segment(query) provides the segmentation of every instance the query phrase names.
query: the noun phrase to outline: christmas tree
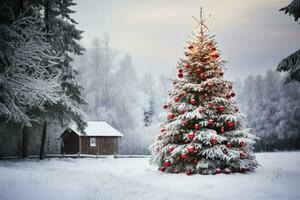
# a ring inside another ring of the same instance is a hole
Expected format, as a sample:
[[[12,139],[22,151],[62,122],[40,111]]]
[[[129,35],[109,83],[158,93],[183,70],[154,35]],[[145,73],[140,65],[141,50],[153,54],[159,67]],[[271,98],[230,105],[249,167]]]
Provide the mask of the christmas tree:
[[[244,119],[244,115],[240,113],[234,99],[235,93],[233,92],[232,83],[223,78],[225,61],[220,58],[220,54],[213,36],[208,35],[208,29],[202,16],[202,10],[200,20],[196,19],[197,23],[197,27],[192,34],[191,40],[187,42],[187,46],[184,53],[184,58],[180,59],[178,63],[178,78],[172,81],[173,85],[166,103],[163,107],[167,112],[165,121],[162,123],[160,132],[154,144],[150,147],[152,154],[151,159],[151,163],[158,166],[162,172],[176,173],[185,172],[189,175],[194,173],[207,174],[211,174],[239,172],[244,172],[252,170],[256,168],[258,164],[253,153],[253,147],[256,137],[250,133],[252,129],[246,129],[243,124]]]

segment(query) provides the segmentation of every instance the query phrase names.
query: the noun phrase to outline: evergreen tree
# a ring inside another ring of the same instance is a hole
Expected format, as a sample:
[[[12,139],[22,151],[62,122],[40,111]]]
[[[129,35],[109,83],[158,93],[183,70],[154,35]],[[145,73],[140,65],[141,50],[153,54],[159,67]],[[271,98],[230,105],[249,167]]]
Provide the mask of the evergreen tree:
[[[244,172],[256,168],[258,164],[253,153],[253,146],[255,137],[250,133],[250,129],[246,129],[243,124],[244,118],[242,113],[240,113],[233,98],[235,94],[232,89],[232,84],[228,81],[224,80],[223,76],[224,72],[222,67],[225,62],[219,57],[220,53],[217,49],[217,44],[214,39],[207,34],[208,29],[201,16],[196,32],[192,34],[192,38],[188,43],[185,53],[185,57],[179,60],[178,73],[178,79],[173,80],[173,87],[169,94],[169,98],[164,107],[168,111],[165,122],[161,126],[161,132],[158,136],[156,141],[151,147],[152,154],[151,159],[151,163],[159,167],[160,170],[172,173],[185,172],[189,175],[193,173],[209,174],[238,172]]]
[[[287,72],[287,76],[285,82],[288,83],[295,81],[300,82],[300,49],[290,55],[284,59],[278,64],[277,71],[283,72]],[[289,5],[285,7],[280,9],[280,11],[284,11],[286,15],[287,14],[291,15],[294,17],[295,21],[298,21],[300,17],[300,0],[293,0]]]

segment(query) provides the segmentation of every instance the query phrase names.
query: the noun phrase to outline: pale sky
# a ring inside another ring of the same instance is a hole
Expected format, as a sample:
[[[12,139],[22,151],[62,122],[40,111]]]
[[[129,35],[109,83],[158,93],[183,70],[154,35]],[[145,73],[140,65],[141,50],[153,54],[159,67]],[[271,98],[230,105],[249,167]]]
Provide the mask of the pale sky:
[[[72,8],[78,12],[73,16],[78,23],[78,28],[84,31],[82,43],[87,48],[95,37],[102,37],[105,32],[110,35],[113,47],[120,51],[120,56],[126,53],[131,55],[139,76],[150,72],[155,78],[162,74],[168,75],[172,73],[176,74],[176,64],[179,58],[183,56],[183,50],[189,35],[195,26],[192,16],[198,17],[201,5],[203,7],[205,16],[211,15],[207,21],[212,35],[216,35],[216,40],[222,53],[222,58],[228,62],[225,77],[231,80],[242,79],[250,75],[262,74],[269,69],[275,69],[280,60],[300,48],[300,25],[294,21],[292,17],[278,11],[282,7],[288,5],[292,0],[168,0],[76,0],[77,6]]]

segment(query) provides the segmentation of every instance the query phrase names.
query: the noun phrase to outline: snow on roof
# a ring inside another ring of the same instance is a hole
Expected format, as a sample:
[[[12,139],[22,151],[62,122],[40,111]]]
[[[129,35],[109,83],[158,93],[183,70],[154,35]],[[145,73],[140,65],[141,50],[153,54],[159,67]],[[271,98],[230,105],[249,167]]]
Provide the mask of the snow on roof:
[[[86,136],[116,136],[121,137],[124,135],[104,121],[88,121],[87,124],[87,126],[85,130]],[[73,126],[68,127],[73,130],[76,133],[81,136],[85,135],[81,133]]]

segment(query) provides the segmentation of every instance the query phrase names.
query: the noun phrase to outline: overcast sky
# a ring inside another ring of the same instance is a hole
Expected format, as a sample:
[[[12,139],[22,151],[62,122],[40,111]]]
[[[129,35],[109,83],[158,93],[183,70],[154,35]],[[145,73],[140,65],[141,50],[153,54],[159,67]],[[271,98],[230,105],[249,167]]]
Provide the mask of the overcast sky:
[[[262,74],[269,69],[275,69],[280,60],[300,48],[300,25],[293,21],[293,18],[277,10],[287,5],[292,1],[290,0],[179,0],[76,0],[77,6],[73,9],[77,11],[74,17],[78,23],[78,28],[84,31],[82,43],[87,48],[95,37],[102,37],[105,31],[110,35],[113,47],[118,49],[122,54],[127,53],[131,55],[139,75],[149,72],[156,77],[162,74],[166,75],[176,71],[176,62],[183,54],[183,50],[189,35],[195,26],[192,16],[199,16],[200,7],[203,7],[205,16],[210,15],[208,22],[211,34],[216,35],[216,40],[222,52],[222,57],[229,62],[227,66],[226,78],[231,80],[242,79],[250,75]]]

